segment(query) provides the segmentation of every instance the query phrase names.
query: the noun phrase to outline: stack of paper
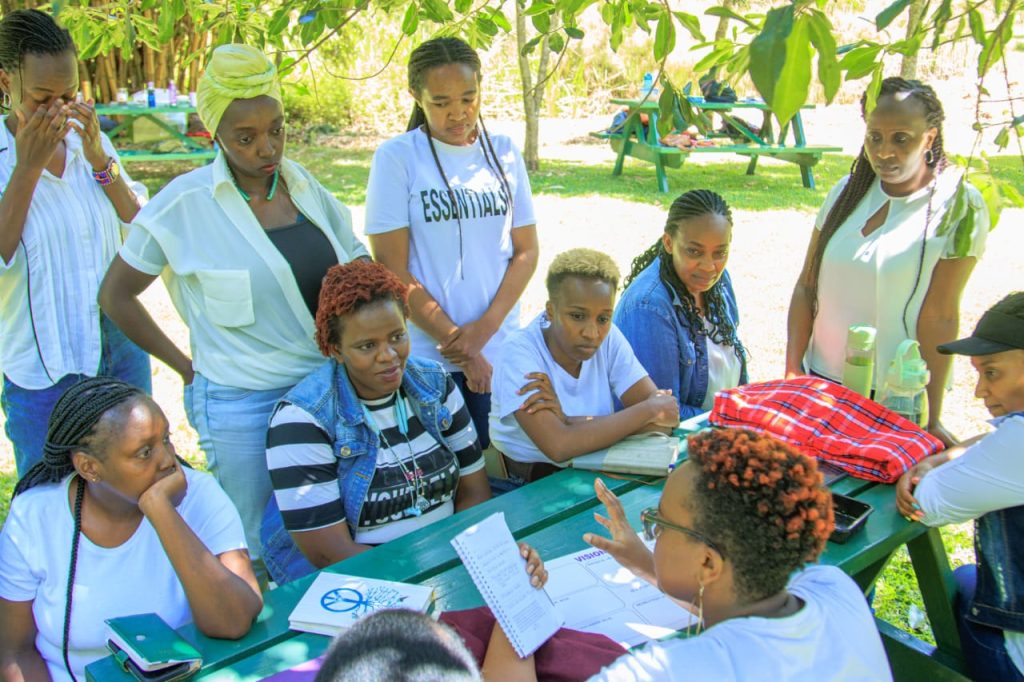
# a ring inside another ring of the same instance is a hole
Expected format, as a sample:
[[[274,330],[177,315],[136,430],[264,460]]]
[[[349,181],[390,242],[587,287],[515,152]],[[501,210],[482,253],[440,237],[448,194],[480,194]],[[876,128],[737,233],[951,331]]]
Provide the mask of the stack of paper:
[[[665,476],[677,460],[680,452],[680,439],[676,436],[671,436],[656,432],[651,432],[627,437],[610,448],[583,455],[572,459],[570,464],[575,468],[616,473],[659,476]]]
[[[377,611],[389,609],[407,609],[427,612],[434,599],[433,587],[424,586],[338,574],[320,573],[289,616],[289,627],[294,630],[333,636],[352,625],[361,618]]]

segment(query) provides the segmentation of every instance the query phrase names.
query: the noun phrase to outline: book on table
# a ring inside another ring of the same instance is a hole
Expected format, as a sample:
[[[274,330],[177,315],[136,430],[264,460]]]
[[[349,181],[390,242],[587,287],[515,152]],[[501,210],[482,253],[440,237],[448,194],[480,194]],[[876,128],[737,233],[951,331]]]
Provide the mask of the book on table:
[[[184,679],[198,670],[202,663],[202,657],[195,647],[180,635],[156,613],[145,613],[113,618],[105,620],[107,627],[107,644],[122,668],[138,680],[173,680]]]
[[[570,463],[574,468],[615,473],[660,476],[666,476],[679,458],[681,441],[679,437],[658,432],[630,435],[609,448],[573,458]]]
[[[433,587],[340,574],[321,572],[316,578],[289,616],[289,627],[293,630],[333,636],[346,629],[362,618],[375,612],[388,609],[406,609],[430,612],[434,601]]]
[[[523,658],[530,655],[561,628],[563,621],[544,588],[534,588],[526,571],[526,563],[505,521],[504,513],[498,512],[460,533],[451,542],[476,586],[518,655]]]

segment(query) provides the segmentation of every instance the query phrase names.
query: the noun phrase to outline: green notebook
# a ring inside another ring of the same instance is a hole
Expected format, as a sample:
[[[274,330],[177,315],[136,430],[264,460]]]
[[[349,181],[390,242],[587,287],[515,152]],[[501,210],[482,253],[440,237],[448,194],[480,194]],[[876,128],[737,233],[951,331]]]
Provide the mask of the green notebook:
[[[184,639],[157,614],[151,613],[107,619],[109,646],[127,671],[138,677],[142,672],[142,679],[180,679],[198,670],[202,662],[201,656],[194,646]],[[125,662],[122,657],[129,659]]]

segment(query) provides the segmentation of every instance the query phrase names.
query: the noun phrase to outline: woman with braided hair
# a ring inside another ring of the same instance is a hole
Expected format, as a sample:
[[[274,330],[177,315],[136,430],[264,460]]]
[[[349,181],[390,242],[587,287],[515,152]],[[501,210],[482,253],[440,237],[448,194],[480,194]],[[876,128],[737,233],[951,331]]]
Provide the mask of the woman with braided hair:
[[[264,516],[261,533],[267,569],[279,585],[398,537],[491,498],[480,445],[461,391],[439,362],[411,356],[407,325],[407,287],[396,275],[379,263],[358,261],[330,268],[322,286],[317,315],[316,341],[327,361],[283,397],[274,409],[267,435],[266,460],[275,494]]]
[[[70,35],[50,15],[35,9],[10,11],[0,21],[0,149],[0,367],[3,373],[2,401],[6,433],[12,444],[19,476],[41,459],[46,422],[57,400],[69,386],[88,376],[114,376],[150,392],[151,372],[149,356],[127,338],[95,303],[101,280],[121,243],[124,224],[131,222],[149,193],[120,169],[118,156],[110,140],[102,133],[92,100],[80,101],[78,57]]]
[[[861,102],[866,125],[864,144],[848,175],[832,189],[816,220],[804,265],[793,292],[789,313],[786,376],[810,372],[835,381],[841,380],[847,330],[851,325],[867,324],[876,328],[875,391],[879,390],[898,346],[904,339],[917,339],[932,377],[927,388],[930,407],[928,430],[951,446],[956,440],[940,423],[943,393],[949,377],[950,359],[938,353],[936,347],[957,337],[960,295],[978,258],[982,255],[989,227],[989,214],[979,192],[955,169],[948,167],[942,136],[943,109],[932,88],[920,82],[894,77],[883,80],[875,108],[867,113],[865,97]]]
[[[487,448],[492,366],[505,336],[520,327],[518,301],[537,266],[538,247],[529,181],[521,155],[508,136],[489,134],[480,115],[482,73],[479,55],[468,45],[455,37],[441,37],[426,41],[413,50],[408,67],[408,88],[416,104],[406,133],[383,143],[374,154],[367,191],[366,230],[375,258],[396,273],[409,287],[412,354],[441,362],[462,389],[483,447]]]
[[[114,379],[99,377],[85,379],[69,388],[56,403],[47,428],[43,459],[20,479],[0,539],[0,677],[7,679],[82,680],[87,663],[107,655],[105,619],[153,611],[174,628],[192,620],[200,632],[211,637],[236,639],[248,632],[263,603],[248,556],[238,513],[212,477],[183,466],[170,442],[169,425],[161,409],[139,389]]]
[[[583,541],[612,555],[625,568],[673,598],[692,605],[697,615],[697,636],[655,642],[622,657],[590,679],[595,680],[712,680],[721,681],[772,680],[800,681],[835,680],[861,681],[892,680],[883,645],[863,594],[855,582],[837,567],[812,565],[821,554],[834,527],[832,499],[814,460],[767,435],[739,429],[714,429],[689,436],[688,460],[669,475],[658,505],[642,511],[639,518],[646,541],[655,543],[653,551],[640,539],[619,499],[597,478],[594,489],[608,516],[594,515],[610,536],[587,532]],[[492,639],[483,673],[495,673],[495,679],[531,679],[532,658],[520,660],[513,653],[497,659],[499,651]]]
[[[727,267],[732,232],[731,209],[720,195],[708,189],[697,189],[681,194],[671,205],[662,237],[633,261],[631,273],[625,280],[625,290],[615,310],[614,322],[632,346],[635,354],[658,388],[671,389],[679,404],[679,417],[685,419],[710,409],[715,393],[747,382],[746,353],[737,335],[738,309]]]

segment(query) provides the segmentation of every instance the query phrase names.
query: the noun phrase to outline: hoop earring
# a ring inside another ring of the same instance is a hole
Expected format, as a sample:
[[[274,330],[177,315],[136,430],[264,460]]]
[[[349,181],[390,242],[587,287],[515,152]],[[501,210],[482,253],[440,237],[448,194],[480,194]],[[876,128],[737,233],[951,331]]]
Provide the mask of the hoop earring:
[[[694,623],[691,621],[687,628],[687,637],[696,636],[700,635],[703,630],[703,601],[705,586],[702,582],[699,585],[699,590],[697,600],[697,616],[696,626],[694,632]]]
[[[925,163],[929,166],[933,165],[935,160],[934,157],[934,152],[930,149],[925,150],[924,157]]]
[[[0,98],[0,105],[3,109],[10,110],[12,107],[12,100],[8,92],[2,92],[2,98]]]

